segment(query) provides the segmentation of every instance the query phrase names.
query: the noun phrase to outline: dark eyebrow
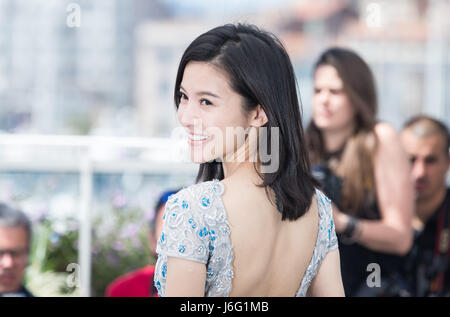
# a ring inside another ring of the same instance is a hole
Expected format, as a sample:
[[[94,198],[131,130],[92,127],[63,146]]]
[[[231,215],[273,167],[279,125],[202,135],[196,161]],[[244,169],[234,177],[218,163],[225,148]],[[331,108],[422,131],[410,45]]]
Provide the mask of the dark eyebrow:
[[[220,98],[218,95],[217,95],[211,92],[207,91],[201,91],[196,94],[198,95],[206,95],[211,96],[217,98],[221,99]],[[185,89],[180,85],[180,89],[184,90],[185,91],[187,90]]]

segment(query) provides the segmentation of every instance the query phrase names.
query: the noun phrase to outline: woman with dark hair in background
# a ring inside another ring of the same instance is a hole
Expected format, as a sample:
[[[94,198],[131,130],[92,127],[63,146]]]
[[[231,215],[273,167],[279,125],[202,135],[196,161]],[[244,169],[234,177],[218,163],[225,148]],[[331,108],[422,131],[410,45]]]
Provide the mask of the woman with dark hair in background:
[[[376,122],[377,102],[374,79],[368,65],[355,53],[349,50],[340,48],[331,48],[320,56],[314,67],[314,87],[312,120],[307,129],[306,136],[314,175],[322,184],[322,188],[334,204],[333,213],[340,246],[342,276],[346,295],[353,296],[381,293],[378,282],[373,279],[374,285],[367,285],[368,275],[376,270],[384,277],[392,276],[391,273],[398,271],[399,256],[407,253],[411,246],[412,240],[413,189],[409,174],[409,166],[408,159],[402,148],[398,134],[389,124]],[[385,287],[387,282],[380,286]]]
[[[285,49],[276,37],[254,26],[238,24],[220,26],[201,35],[191,43],[182,56],[175,84],[175,103],[179,121],[188,133],[188,140],[191,159],[201,165],[196,183],[169,197],[164,216],[164,223],[157,249],[159,255],[155,273],[155,284],[161,296],[334,296],[344,295],[339,268],[339,252],[331,212],[331,203],[324,194],[315,188],[316,183],[311,174],[305,145],[294,72]]]

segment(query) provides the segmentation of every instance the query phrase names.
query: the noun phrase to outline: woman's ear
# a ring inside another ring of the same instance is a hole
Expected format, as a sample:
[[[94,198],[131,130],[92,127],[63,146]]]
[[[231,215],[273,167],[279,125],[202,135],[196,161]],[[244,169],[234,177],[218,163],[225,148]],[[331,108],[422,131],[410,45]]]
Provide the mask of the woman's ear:
[[[257,106],[253,111],[252,109],[249,125],[252,126],[257,127],[261,127],[265,125],[268,121],[268,119],[266,114],[264,110],[261,106],[262,105],[257,105]]]

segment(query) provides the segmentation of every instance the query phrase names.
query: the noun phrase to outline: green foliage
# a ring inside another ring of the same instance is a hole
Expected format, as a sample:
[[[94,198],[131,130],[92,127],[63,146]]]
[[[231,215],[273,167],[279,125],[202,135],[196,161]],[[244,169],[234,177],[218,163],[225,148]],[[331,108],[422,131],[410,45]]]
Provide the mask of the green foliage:
[[[118,277],[129,272],[146,266],[155,262],[155,257],[150,253],[148,225],[140,211],[136,209],[118,208],[114,208],[108,217],[113,217],[112,225],[107,228],[106,232],[103,230],[94,231],[93,240],[92,294],[92,296],[104,296],[108,284]],[[102,219],[98,218],[93,227],[101,228]]]
[[[104,296],[107,286],[117,277],[155,262],[155,258],[150,251],[148,225],[141,210],[128,208],[125,206],[107,211],[106,216],[99,216],[94,218],[92,228],[92,241],[91,296]],[[80,289],[75,287],[69,288],[66,281],[71,271],[67,271],[67,266],[71,263],[78,263],[78,225],[75,219],[67,219],[63,222],[45,218],[34,224],[32,249],[30,256],[30,265],[27,273],[26,284],[36,296],[78,296]]]
[[[30,264],[27,270],[26,281],[26,285],[35,296],[49,296],[53,297],[62,296],[77,296],[79,291],[76,287],[69,288],[66,282],[69,274],[66,270],[68,263],[77,263],[77,258],[76,243],[78,235],[77,227],[72,227],[72,230],[68,229],[63,233],[54,231],[55,223],[48,218],[44,218],[34,224],[33,231],[33,237],[30,256]],[[67,224],[74,223],[74,219],[67,219]]]

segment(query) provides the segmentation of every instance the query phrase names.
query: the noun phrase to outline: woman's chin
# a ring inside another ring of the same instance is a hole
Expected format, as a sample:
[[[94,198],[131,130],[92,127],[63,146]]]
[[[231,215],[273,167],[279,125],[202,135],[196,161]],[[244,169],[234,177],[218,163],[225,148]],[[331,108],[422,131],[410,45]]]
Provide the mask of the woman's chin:
[[[191,152],[190,155],[190,160],[194,163],[199,164],[208,163],[217,162],[220,160],[216,160],[216,157],[212,156],[209,157],[204,155],[203,153],[196,153]]]
[[[327,129],[331,128],[333,124],[331,120],[322,118],[316,118],[314,121],[315,125],[320,129]]]

